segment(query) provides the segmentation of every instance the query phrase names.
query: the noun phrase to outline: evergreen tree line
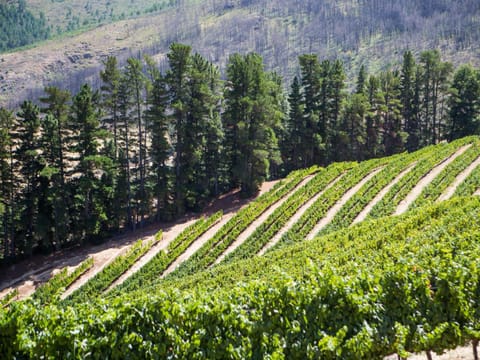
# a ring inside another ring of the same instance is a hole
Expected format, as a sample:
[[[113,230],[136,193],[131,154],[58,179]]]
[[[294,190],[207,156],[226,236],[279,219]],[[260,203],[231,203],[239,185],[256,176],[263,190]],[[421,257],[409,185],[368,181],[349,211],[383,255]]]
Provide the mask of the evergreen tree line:
[[[327,164],[335,161],[354,160],[359,161],[376,157],[387,156],[405,151],[414,151],[422,147],[444,140],[449,141],[479,132],[480,71],[469,65],[462,65],[456,71],[451,63],[442,61],[438,50],[421,52],[417,60],[410,51],[404,52],[402,66],[372,75],[367,74],[365,67],[361,67],[354,89],[349,94],[346,90],[344,69],[340,60],[319,62],[317,55],[302,55],[299,59],[301,76],[294,78],[289,95],[289,111],[282,150],[283,160],[287,171],[316,164]]]
[[[445,139],[450,140],[478,132],[480,85],[480,71],[466,64],[454,71],[452,64],[442,62],[438,51],[426,51],[416,60],[411,52],[405,52],[402,67],[371,75],[361,68],[354,91],[348,92],[343,66],[340,61],[319,61],[316,55],[304,55],[299,58],[300,77],[293,80],[288,97],[284,94],[281,77],[265,70],[261,56],[232,54],[226,67],[226,79],[222,82],[218,68],[184,44],[172,44],[168,54],[169,70],[162,75],[152,58],[129,58],[125,67],[120,68],[115,57],[108,57],[101,72],[102,87],[96,91],[84,84],[75,96],[57,87],[48,86],[38,105],[26,100],[16,114],[6,109],[0,109],[0,189],[1,263],[28,256],[35,252],[50,252],[74,245],[100,241],[122,229],[133,230],[149,222],[174,219],[189,211],[200,211],[213,197],[239,187],[243,196],[253,196],[266,179],[280,177],[293,170],[315,164],[326,165],[334,161],[360,160],[413,150]]]
[[[0,52],[12,49],[46,39],[50,36],[50,29],[42,12],[38,19],[29,11],[27,10],[25,0],[18,0],[18,4],[10,4],[7,2],[0,3]]]

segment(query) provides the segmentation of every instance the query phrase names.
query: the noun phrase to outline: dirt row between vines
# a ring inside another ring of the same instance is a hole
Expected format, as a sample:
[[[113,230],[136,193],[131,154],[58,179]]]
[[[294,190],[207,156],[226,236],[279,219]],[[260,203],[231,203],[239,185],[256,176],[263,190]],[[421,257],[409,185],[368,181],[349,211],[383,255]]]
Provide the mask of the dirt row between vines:
[[[67,267],[71,271],[89,257],[94,259],[94,266],[80,277],[66,290],[65,297],[83,284],[100,271],[117,256],[125,252],[137,239],[147,239],[155,234],[160,230],[164,230],[164,238],[143,256],[139,261],[145,262],[152,256],[151,252],[167,246],[169,242],[179,234],[187,224],[203,215],[202,214],[188,215],[174,223],[155,224],[136,232],[131,232],[117,236],[100,245],[74,249],[69,249],[46,256],[37,255],[30,259],[6,268],[0,276],[0,299],[16,288],[20,294],[14,300],[24,299],[32,294],[36,288],[47,281],[60,270]],[[220,210],[224,210],[224,218],[231,216],[240,208],[246,205],[254,199],[240,199],[236,190],[228,194],[222,195],[208,206],[204,214],[211,214]],[[277,181],[270,181],[263,184],[260,191],[261,194],[271,189]]]
[[[315,237],[317,233],[330,223],[338,212],[364,185],[381,171],[385,167],[381,167],[376,169],[369,174],[365,177],[358,183],[350,189],[328,210],[327,214],[323,217],[306,237],[307,240],[311,240]]]
[[[459,185],[464,182],[469,175],[479,166],[480,166],[480,157],[479,157],[471,163],[467,168],[458,175],[454,181],[445,191],[438,199],[438,201],[442,201],[450,199],[454,194]],[[480,188],[479,190],[476,192],[480,191]]]
[[[369,213],[370,213],[374,206],[378,204],[392,188],[416,166],[417,162],[415,162],[410,165],[404,170],[391,182],[380,191],[365,207],[357,216],[353,221],[352,225],[365,220]]]
[[[435,360],[474,360],[473,351],[471,345],[470,346],[466,346],[455,348],[457,349],[450,350],[441,355],[438,355],[432,352],[432,359]],[[426,360],[427,358],[426,353],[420,353],[418,354],[413,354],[406,359],[410,360]],[[384,358],[384,360],[398,360],[398,356],[396,355],[391,355]]]
[[[268,219],[270,215],[271,215],[290,198],[295,195],[295,193],[301,189],[307,184],[314,178],[315,174],[306,177],[295,187],[291,191],[286,194],[278,201],[267,209],[254,221],[249,225],[225,251],[217,258],[212,266],[213,266],[219,263],[229,254],[235,250],[245,242],[255,231],[258,227]]]
[[[320,189],[320,191],[303,205],[299,209],[271,240],[259,251],[257,255],[262,256],[266,251],[274,246],[279,242],[283,235],[291,229],[295,223],[299,221],[299,220],[307,210],[309,208],[329,189],[337,183],[345,174],[342,174],[329,183],[324,189]]]
[[[190,225],[200,218],[200,215],[187,221],[183,221],[175,224],[167,229],[163,229],[163,234],[162,239],[145,254],[128,270],[109,287],[108,290],[112,289],[116,286],[120,284],[146,264],[149,261],[160,251],[166,249],[171,242],[184,230],[184,228]],[[112,261],[121,253],[114,255],[94,273],[89,276],[87,271],[85,278],[81,282],[77,281],[72,285],[64,295],[66,296],[81,286]],[[237,203],[236,205],[234,200],[230,205],[227,200],[223,205],[226,211],[237,212],[239,204],[246,207],[249,201],[245,201]],[[269,190],[273,186],[275,182],[266,182],[261,189],[260,194]],[[155,234],[153,234],[143,240],[148,241],[152,239]],[[224,198],[220,197],[220,202]],[[127,250],[127,246],[122,253]]]
[[[454,154],[447,158],[438,165],[434,167],[422,178],[405,198],[398,205],[394,215],[398,215],[402,214],[407,211],[410,206],[418,197],[427,186],[452,162],[461,155],[472,146],[472,144],[468,144],[458,149]]]
[[[193,219],[183,223],[174,225],[173,227],[164,233],[163,232],[162,240],[156,244],[133,264],[128,270],[117,279],[107,288],[106,292],[121,284],[128,278],[138,271],[142,267],[152,259],[158,252],[166,249],[171,242],[175,239],[176,235],[183,231],[184,228],[194,223],[198,219]],[[145,239],[144,241],[150,241],[154,240],[154,235]]]
[[[232,212],[223,216],[220,222],[219,222],[212,227],[205,233],[196,240],[165,270],[161,276],[162,278],[166,276],[172,272],[182,263],[187,260],[213,237],[214,235],[236,214]],[[276,182],[271,182],[263,184],[260,195],[267,192],[273,187]],[[243,206],[237,210],[239,210],[245,206]]]

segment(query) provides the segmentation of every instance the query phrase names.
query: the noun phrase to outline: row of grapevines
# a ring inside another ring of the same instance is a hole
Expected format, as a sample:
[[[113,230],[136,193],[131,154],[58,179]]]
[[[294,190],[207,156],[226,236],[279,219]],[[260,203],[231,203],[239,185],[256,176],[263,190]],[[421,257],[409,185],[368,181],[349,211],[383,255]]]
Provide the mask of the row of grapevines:
[[[476,138],[472,137],[468,137],[449,143],[443,143],[429,147],[428,149],[431,149],[430,156],[421,159],[408,175],[395,184],[380,202],[375,205],[367,218],[376,218],[393,214],[400,203],[417,184],[425,176],[436,166],[450,157],[462,146],[472,142]]]
[[[283,235],[278,244],[279,245],[295,241],[301,241],[305,239],[314,228],[319,221],[326,215],[328,211],[342,196],[346,192],[355,185],[376,168],[383,165],[388,162],[388,159],[375,159],[362,163],[346,173],[335,185],[324,192],[301,217],[292,227],[292,228]]]
[[[311,180],[305,185],[296,191],[280,206],[251,234],[238,248],[227,256],[224,261],[227,262],[240,258],[247,258],[257,253],[262,249],[264,245],[268,243],[282,228],[297,211],[302,206],[316,194],[324,189],[330,183],[342,173],[357,165],[354,163],[335,163],[325,169],[323,169]]]
[[[93,258],[89,258],[84,261],[69,274],[67,268],[65,268],[55,275],[47,282],[38,288],[36,290],[33,295],[33,298],[43,303],[47,303],[52,302],[58,300],[59,295],[78,278],[93,266]]]
[[[427,186],[413,203],[412,202],[411,208],[422,206],[428,203],[431,203],[437,200],[447,188],[463,170],[464,170],[474,161],[480,156],[480,140],[476,138],[473,142],[471,147],[465,151],[465,153],[458,157],[451,163]]]
[[[370,180],[350,199],[347,202],[334,217],[331,223],[323,228],[318,235],[323,235],[341,228],[349,226],[360,213],[374,198],[381,190],[387,186],[403,171],[414,165],[417,161],[430,155],[432,148],[425,148],[410,154],[400,154],[390,157],[390,163],[376,176]]]
[[[108,296],[115,296],[124,291],[132,291],[145,285],[150,283],[161,275],[173,262],[180,255],[197,239],[221,219],[223,212],[219,211],[206,219],[202,218],[186,228],[169,244],[166,251],[160,251],[146,264],[112,291]]]
[[[464,182],[462,182],[456,190],[454,194],[456,196],[472,196],[476,191],[480,190],[480,166],[475,168],[473,172],[466,178]]]
[[[438,273],[443,261],[439,256],[444,256],[448,259],[457,254],[461,254],[471,261],[478,257],[480,228],[475,219],[480,216],[479,201],[471,202],[465,207],[463,203],[466,199],[457,199],[443,208],[427,207],[405,219],[383,218],[378,221],[366,223],[353,229],[348,229],[308,244],[301,253],[290,247],[277,257],[278,251],[269,256],[274,258],[275,267],[281,267],[281,272],[305,277],[305,268],[297,266],[297,274],[287,264],[304,264],[310,259],[315,259],[319,264],[336,267],[336,273],[346,276],[357,270],[360,264],[371,272],[380,267],[384,270],[390,266],[394,266],[398,261],[402,263],[411,262],[413,269],[423,269],[430,267],[433,271],[433,283],[436,285]],[[211,270],[208,274],[201,273],[182,283],[187,289],[206,288],[210,291],[215,287],[227,288],[248,278],[253,278],[268,281],[277,270],[268,266],[269,260],[256,259],[247,265],[234,264]],[[437,323],[439,327],[420,337],[415,333],[418,323],[410,324],[410,328],[404,335],[408,346],[403,346],[411,351],[430,350],[444,351],[446,342],[451,342],[452,346],[460,345],[462,340],[447,337],[452,334],[437,333],[446,325]],[[458,311],[458,304],[450,306],[452,312]],[[471,256],[466,253],[476,248],[477,253]],[[435,319],[442,316],[447,319],[442,309]],[[472,329],[468,328],[463,338],[467,337]],[[407,293],[407,299],[413,294]],[[446,299],[453,294],[449,292]],[[202,277],[208,280],[202,282]]]
[[[19,294],[18,289],[14,289],[10,291],[0,300],[0,307],[8,306],[9,303]]]
[[[295,188],[305,177],[313,174],[319,171],[318,166],[307,169],[293,172],[283,183],[284,184],[273,191],[265,193],[251,203],[246,207],[240,210],[201,248],[187,260],[184,262],[173,272],[168,277],[180,277],[208,267],[212,264],[245,229],[266,210]]]
[[[472,216],[478,213],[480,209],[476,208],[480,201],[471,201],[463,205],[463,199],[456,199],[443,206],[426,206],[399,217],[385,217],[377,220],[363,222],[349,228],[344,228],[309,242],[300,242],[295,245],[273,251],[264,257],[254,258],[244,262],[240,268],[236,262],[230,264],[222,265],[205,272],[201,272],[182,279],[172,279],[161,283],[162,288],[172,287],[178,289],[186,289],[191,290],[197,287],[212,289],[232,286],[239,282],[246,281],[252,278],[268,280],[272,273],[279,271],[285,271],[294,276],[302,276],[303,268],[297,264],[306,264],[310,259],[314,259],[319,264],[329,264],[339,269],[346,275],[355,270],[360,263],[372,269],[378,268],[391,261],[396,261],[407,253],[417,254],[425,249],[421,244],[428,243],[437,237],[436,230],[443,232],[446,227],[450,233],[479,230],[480,223],[464,225],[460,224],[458,228],[451,225],[456,222],[455,218],[465,218],[464,211],[472,212],[467,215]],[[271,269],[272,263],[281,270]],[[147,290],[154,291],[154,287]]]
[[[142,239],[139,240],[131,246],[125,254],[117,257],[83,285],[67,297],[66,301],[69,302],[88,301],[93,299],[98,296],[109,287],[111,283],[120,277],[124,273],[142,256],[154,245],[161,239],[161,236],[155,236],[153,240],[144,243]]]
[[[246,281],[215,292],[201,286],[185,292],[169,288],[156,292],[127,294],[111,301],[100,299],[96,303],[62,307],[54,303],[36,311],[34,302],[15,303],[6,311],[0,310],[0,352],[7,358],[124,358],[137,359],[157,357],[186,359],[207,358],[348,359],[380,359],[394,352],[405,358],[409,352],[428,351],[440,352],[480,338],[480,268],[476,262],[480,253],[478,218],[480,214],[480,199],[461,198],[434,206],[427,206],[399,217],[364,223],[309,242],[282,249],[267,256],[230,264],[233,273],[259,261],[268,267],[269,276],[253,281]],[[383,221],[396,225],[397,236],[390,242],[385,238],[378,239],[374,234]],[[371,269],[368,255],[375,257],[378,251],[384,260]],[[317,257],[305,256],[298,260],[294,256],[303,254],[302,250],[330,261],[314,263]],[[294,252],[283,261],[274,261],[279,253],[286,254]],[[337,260],[336,254],[348,260],[348,266]],[[328,247],[330,254],[324,256],[325,248],[317,249],[317,245]],[[337,238],[340,242],[336,249],[330,238]],[[211,270],[218,271],[226,266],[218,266]],[[356,234],[362,236],[362,242],[355,239]],[[424,227],[430,218],[433,225]],[[282,271],[271,271],[278,266]]]

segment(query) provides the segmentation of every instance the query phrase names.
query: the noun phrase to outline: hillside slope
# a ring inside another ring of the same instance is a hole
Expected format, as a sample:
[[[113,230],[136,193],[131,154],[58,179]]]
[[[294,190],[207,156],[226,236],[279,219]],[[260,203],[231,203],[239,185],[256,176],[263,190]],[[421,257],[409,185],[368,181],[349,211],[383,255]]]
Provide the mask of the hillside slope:
[[[76,271],[62,270],[25,301],[12,301],[15,293],[2,298],[0,312],[0,352],[8,357],[14,354],[27,358],[43,356],[81,358],[91,353],[110,358],[148,358],[151,354],[177,358],[284,358],[379,359],[395,353],[404,359],[409,353],[423,351],[440,353],[472,341],[475,350],[479,339],[480,272],[477,264],[480,253],[480,198],[476,196],[480,188],[480,137],[471,137],[427,147],[419,151],[356,163],[334,163],[326,168],[314,167],[294,172],[224,221],[222,211],[186,224],[176,237],[162,238],[161,231],[148,241],[139,241],[119,252],[101,269],[88,276],[93,260],[86,260]],[[194,252],[170,268],[194,247]],[[64,288],[72,284],[76,290],[73,294]],[[358,215],[367,220],[358,222]],[[156,250],[152,240],[160,245]]]
[[[478,220],[480,204],[479,198],[457,198],[438,205],[421,208],[403,215],[366,222],[315,240],[290,246],[259,259],[250,259],[195,276],[191,281],[183,281],[159,289],[145,288],[132,294],[126,293],[118,299],[81,303],[66,307],[54,304],[35,311],[31,302],[13,304],[8,312],[0,310],[1,350],[7,356],[14,353],[30,358],[40,355],[80,358],[91,352],[103,357],[116,358],[144,358],[154,353],[166,357],[191,358],[260,358],[274,355],[278,358],[380,359],[395,352],[404,357],[410,352],[442,350],[464,344],[466,340],[478,340],[478,267],[476,263],[480,252]]]
[[[95,82],[101,62],[107,55],[117,55],[122,62],[129,56],[136,56],[140,51],[154,56],[161,64],[165,65],[165,55],[170,44],[175,41],[190,44],[194,49],[223,68],[230,54],[235,52],[246,53],[252,51],[259,52],[264,58],[268,68],[276,71],[288,79],[297,72],[297,56],[304,53],[317,53],[322,58],[338,57],[346,62],[351,73],[355,73],[362,63],[373,71],[398,62],[402,52],[407,49],[418,51],[435,48],[440,48],[447,59],[457,63],[466,62],[479,63],[480,25],[480,6],[476,0],[453,1],[439,0],[419,3],[413,0],[391,1],[315,1],[258,0],[244,1],[222,0],[208,0],[200,2],[178,1],[173,8],[167,8],[155,14],[104,25],[79,35],[48,41],[34,48],[0,56],[0,104],[16,102],[24,96],[33,96],[45,83],[54,82],[75,92],[83,81]],[[36,7],[40,10],[40,3],[31,1]],[[140,6],[138,11],[141,15],[145,8]]]

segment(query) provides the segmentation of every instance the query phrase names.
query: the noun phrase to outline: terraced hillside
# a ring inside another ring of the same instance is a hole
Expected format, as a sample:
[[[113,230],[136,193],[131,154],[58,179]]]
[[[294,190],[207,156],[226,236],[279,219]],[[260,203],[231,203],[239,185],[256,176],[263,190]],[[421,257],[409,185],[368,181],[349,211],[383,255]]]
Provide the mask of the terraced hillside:
[[[42,286],[27,300],[17,301],[14,286],[2,301],[5,310],[0,311],[0,353],[27,357],[82,358],[91,354],[103,358],[149,358],[154,355],[163,358],[278,358],[379,359],[395,353],[404,358],[413,352],[440,352],[471,342],[475,360],[480,331],[480,221],[480,154],[480,137],[469,137],[450,143],[443,143],[412,153],[358,163],[335,163],[326,168],[316,167],[294,172],[235,213],[218,213],[190,221],[175,238],[161,232],[122,249],[102,267],[91,272],[92,260],[87,260],[75,268],[61,271]]]

